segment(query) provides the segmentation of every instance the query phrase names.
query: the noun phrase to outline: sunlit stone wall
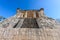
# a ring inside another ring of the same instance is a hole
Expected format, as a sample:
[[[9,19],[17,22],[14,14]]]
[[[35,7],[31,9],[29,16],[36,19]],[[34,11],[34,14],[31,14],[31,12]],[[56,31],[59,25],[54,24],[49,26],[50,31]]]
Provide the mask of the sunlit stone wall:
[[[40,29],[34,28],[36,29],[28,28],[15,29],[11,28],[13,29],[0,28],[0,40],[60,40],[60,30],[59,32],[60,29]]]

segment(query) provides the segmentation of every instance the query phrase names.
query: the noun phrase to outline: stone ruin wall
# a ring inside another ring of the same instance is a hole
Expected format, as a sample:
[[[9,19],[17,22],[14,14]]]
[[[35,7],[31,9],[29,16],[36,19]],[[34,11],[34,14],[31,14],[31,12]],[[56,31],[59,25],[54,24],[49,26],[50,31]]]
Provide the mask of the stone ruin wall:
[[[9,28],[0,28],[0,40],[60,40],[60,25],[59,28],[55,29],[51,29],[47,28],[46,29],[42,28],[13,28],[12,29],[13,23],[11,23],[11,26],[10,24]],[[24,12],[20,11],[16,13],[18,14],[16,16],[19,18],[26,18],[28,17],[27,15],[27,11],[26,11],[22,11]],[[39,10],[41,11],[28,11],[29,12],[33,14],[37,12],[39,15],[39,17],[44,16],[44,15],[43,11]],[[20,13],[21,15],[26,15],[24,17],[22,16],[20,17]],[[33,16],[36,18],[36,15]],[[18,21],[13,21],[13,22],[17,22]],[[30,18],[31,17],[29,17],[29,18]],[[12,17],[12,19],[13,19],[13,18]],[[11,20],[9,22],[12,20],[8,19]],[[11,27],[11,28],[10,28],[10,27]]]
[[[13,29],[0,28],[0,40],[60,40],[60,32],[59,31],[60,29],[38,29],[26,28],[19,28],[15,29],[11,28]]]
[[[42,16],[44,16],[44,10],[43,9],[37,10],[22,10],[18,9],[17,12],[17,17],[20,18],[38,18]]]

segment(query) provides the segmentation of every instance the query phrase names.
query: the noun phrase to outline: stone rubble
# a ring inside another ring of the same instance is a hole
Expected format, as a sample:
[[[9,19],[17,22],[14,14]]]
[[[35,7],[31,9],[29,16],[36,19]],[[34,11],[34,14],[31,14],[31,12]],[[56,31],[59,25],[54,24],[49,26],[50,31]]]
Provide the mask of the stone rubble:
[[[52,28],[55,28],[56,26],[56,21],[53,19],[47,18],[49,17],[46,17],[42,18],[37,18],[37,20],[39,27],[43,27],[48,28],[46,27],[50,28],[48,27]]]
[[[8,25],[13,26],[21,19],[19,19],[15,17],[10,17],[12,18],[5,19],[4,21],[0,22],[0,27],[4,28],[10,26]],[[12,26],[12,28],[13,28],[13,27]]]

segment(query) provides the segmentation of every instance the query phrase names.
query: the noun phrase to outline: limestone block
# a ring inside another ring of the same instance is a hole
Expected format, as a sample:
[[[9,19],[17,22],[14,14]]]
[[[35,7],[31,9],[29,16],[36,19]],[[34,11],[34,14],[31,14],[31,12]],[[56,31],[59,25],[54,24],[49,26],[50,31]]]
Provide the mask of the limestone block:
[[[38,29],[26,28],[19,28],[15,29],[17,28],[13,29],[13,28],[8,29],[4,28],[0,28],[0,40],[60,40],[60,30],[59,32],[60,29]]]

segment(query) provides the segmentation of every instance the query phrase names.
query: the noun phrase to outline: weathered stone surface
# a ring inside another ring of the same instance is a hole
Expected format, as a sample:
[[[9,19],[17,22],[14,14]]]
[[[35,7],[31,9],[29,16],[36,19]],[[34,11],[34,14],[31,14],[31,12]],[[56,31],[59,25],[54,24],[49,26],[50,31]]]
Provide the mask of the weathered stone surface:
[[[41,27],[48,28],[55,28],[57,24],[55,20],[48,17],[40,17],[42,18],[38,18],[36,19],[38,24],[41,29]]]
[[[24,24],[23,21],[24,23],[24,19],[20,19],[19,22],[15,25],[16,26],[12,28],[21,28],[22,24]]]
[[[25,10],[25,11],[22,11],[22,10],[17,10],[17,14],[9,18],[4,20],[4,21],[0,22],[0,40],[60,40],[60,23],[56,22],[55,20],[44,15],[44,10],[42,9],[41,10],[32,10],[32,11],[31,10],[27,11]],[[31,15],[30,13],[32,13]],[[28,13],[28,14],[27,14]],[[34,14],[33,14],[34,13]],[[28,16],[27,16],[28,15]]]
[[[13,29],[14,28],[8,29],[4,28],[0,28],[0,40],[60,40],[60,30],[59,32],[60,29],[40,29],[34,28],[36,29],[28,28],[19,28],[15,29],[17,28]]]
[[[42,28],[50,28],[51,29],[56,28],[60,28],[60,23],[58,24],[59,23],[55,21],[55,20],[44,15],[44,10],[17,10],[17,14],[9,18],[4,20],[5,21],[0,22],[0,27],[5,28],[27,28],[25,27],[30,28],[39,28],[37,27]],[[33,16],[34,16],[34,17],[33,18]]]
[[[7,28],[13,28],[20,19],[15,16],[14,16],[12,17],[11,17],[7,19],[3,20],[5,21],[0,22],[0,27],[5,28],[9,27]]]
[[[23,23],[21,27],[22,28],[39,28],[38,24],[37,23],[36,18],[25,18]]]

